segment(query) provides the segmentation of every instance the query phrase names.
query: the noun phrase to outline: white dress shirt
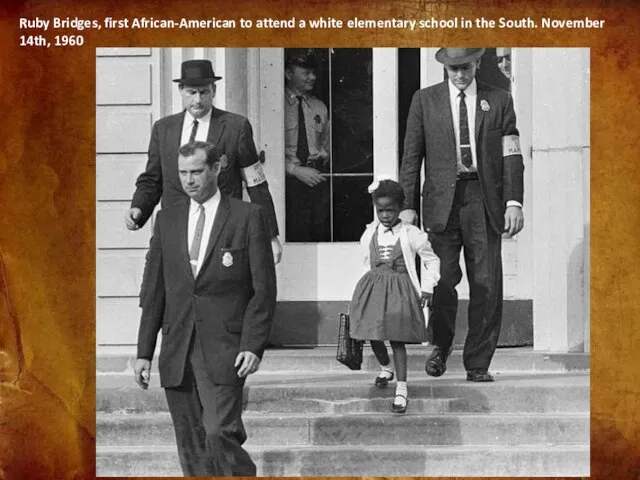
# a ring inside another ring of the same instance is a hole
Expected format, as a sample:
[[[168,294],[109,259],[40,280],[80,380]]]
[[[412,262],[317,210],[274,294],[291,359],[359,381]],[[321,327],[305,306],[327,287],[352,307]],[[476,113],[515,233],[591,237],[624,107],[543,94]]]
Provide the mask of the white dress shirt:
[[[457,172],[477,172],[477,154],[476,149],[475,126],[477,98],[477,83],[475,77],[471,84],[464,90],[465,96],[465,103],[467,107],[469,130],[472,158],[472,164],[469,169],[463,165],[461,160],[460,143],[459,111],[461,98],[459,96],[460,91],[450,80],[448,83],[451,109],[456,142]],[[522,208],[522,204],[514,200],[510,200],[506,202],[506,206],[517,206]]]
[[[379,253],[382,260],[387,260],[390,258],[396,243],[398,242],[401,228],[401,223],[398,223],[389,230],[382,224],[378,225],[377,237],[377,241],[379,248]]]
[[[214,195],[202,204],[205,212],[205,219],[203,233],[197,263],[196,271],[198,274],[204,259],[211,232],[212,226],[217,212],[221,197],[219,188]],[[199,210],[200,204],[191,198],[188,217],[188,250],[190,250],[195,234],[196,224],[200,213]]]
[[[461,162],[459,112],[461,99],[459,95],[461,91],[450,81],[448,82],[449,90],[451,113],[452,113],[456,144],[456,152],[458,172],[472,172],[477,171],[477,157],[476,148],[475,127],[477,92],[477,83],[475,77],[471,84],[464,90],[469,129],[469,133],[472,157],[472,164],[469,168],[464,166]]]
[[[212,107],[208,113],[201,118],[198,119],[198,128],[196,132],[195,141],[207,141],[208,133],[211,119]],[[183,122],[180,147],[189,141],[193,125],[195,119],[187,110],[185,113]]]

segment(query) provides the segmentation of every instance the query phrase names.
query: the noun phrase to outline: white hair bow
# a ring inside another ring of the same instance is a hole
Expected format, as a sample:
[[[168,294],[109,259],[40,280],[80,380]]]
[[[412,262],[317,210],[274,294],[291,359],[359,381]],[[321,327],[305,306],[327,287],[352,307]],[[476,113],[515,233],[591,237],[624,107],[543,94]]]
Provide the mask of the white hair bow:
[[[371,194],[378,188],[381,181],[386,180],[394,180],[391,176],[387,175],[380,175],[376,177],[376,178],[368,187],[368,193]]]

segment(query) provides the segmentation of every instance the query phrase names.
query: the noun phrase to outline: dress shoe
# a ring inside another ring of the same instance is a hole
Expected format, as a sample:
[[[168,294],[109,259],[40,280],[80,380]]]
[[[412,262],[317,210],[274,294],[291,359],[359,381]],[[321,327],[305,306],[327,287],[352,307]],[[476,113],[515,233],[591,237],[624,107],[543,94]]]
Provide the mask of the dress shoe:
[[[397,394],[395,398],[400,397],[404,399],[405,401],[404,405],[395,403],[395,399],[391,406],[391,409],[392,413],[396,413],[401,414],[405,413],[408,403],[408,399],[404,395],[398,394]]]
[[[436,377],[442,376],[446,371],[446,363],[452,351],[452,347],[446,348],[446,349],[436,346],[430,356],[427,360],[425,366],[425,370],[428,375]]]
[[[388,386],[388,383],[394,379],[394,374],[392,373],[390,377],[381,376],[377,376],[375,380],[375,385],[378,387],[382,388]]]
[[[494,379],[492,375],[486,371],[467,371],[467,381],[478,382],[494,382]]]

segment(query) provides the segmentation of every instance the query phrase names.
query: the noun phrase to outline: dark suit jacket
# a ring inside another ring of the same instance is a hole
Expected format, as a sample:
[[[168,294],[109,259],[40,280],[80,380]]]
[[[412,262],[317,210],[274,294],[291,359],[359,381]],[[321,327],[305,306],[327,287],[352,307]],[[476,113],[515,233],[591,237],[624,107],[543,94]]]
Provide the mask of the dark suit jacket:
[[[142,209],[142,216],[139,225],[144,225],[162,196],[163,207],[169,207],[189,200],[182,188],[177,169],[177,162],[185,111],[160,119],[153,126],[148,152],[148,162],[145,171],[136,180],[136,189],[130,206]],[[207,141],[217,146],[222,154],[227,156],[228,162],[223,168],[218,178],[218,186],[222,192],[235,198],[242,199],[242,184],[241,169],[260,161],[255,148],[251,126],[247,118],[213,107]],[[266,181],[256,186],[247,189],[252,202],[262,206],[265,211],[271,238],[279,234],[272,198]]]
[[[187,235],[189,204],[185,202],[177,206],[162,209],[158,215],[146,262],[141,295],[142,314],[138,338],[138,358],[152,359],[159,330],[163,332],[159,364],[162,387],[177,387],[182,381],[193,325],[197,330],[210,376],[214,384],[241,385],[245,382],[237,377],[234,361],[239,351],[249,351],[261,358],[265,347],[276,304],[276,278],[270,241],[261,207],[222,195],[213,224],[205,258],[197,277],[193,278],[188,256]],[[223,263],[225,254],[228,260]]]
[[[455,192],[457,168],[455,136],[447,81],[415,92],[408,116],[402,163],[399,178],[406,195],[405,208],[417,209],[417,203],[421,163],[425,158],[425,180],[422,186],[422,203],[423,225],[426,231],[442,232],[446,226],[453,202]],[[479,178],[486,208],[493,228],[498,234],[503,232],[506,202],[510,200],[523,202],[523,166],[522,155],[503,156],[502,136],[518,135],[512,98],[508,92],[477,81],[478,87],[475,126],[476,149]],[[485,111],[480,107],[483,100],[489,104],[489,110]]]

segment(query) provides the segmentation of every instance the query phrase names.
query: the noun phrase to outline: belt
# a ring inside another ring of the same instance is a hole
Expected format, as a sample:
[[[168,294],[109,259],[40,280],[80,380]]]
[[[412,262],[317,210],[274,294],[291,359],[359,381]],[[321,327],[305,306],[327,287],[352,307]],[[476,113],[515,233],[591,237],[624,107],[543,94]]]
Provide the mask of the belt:
[[[457,181],[468,181],[477,180],[479,179],[478,174],[477,172],[459,172],[457,175]]]

